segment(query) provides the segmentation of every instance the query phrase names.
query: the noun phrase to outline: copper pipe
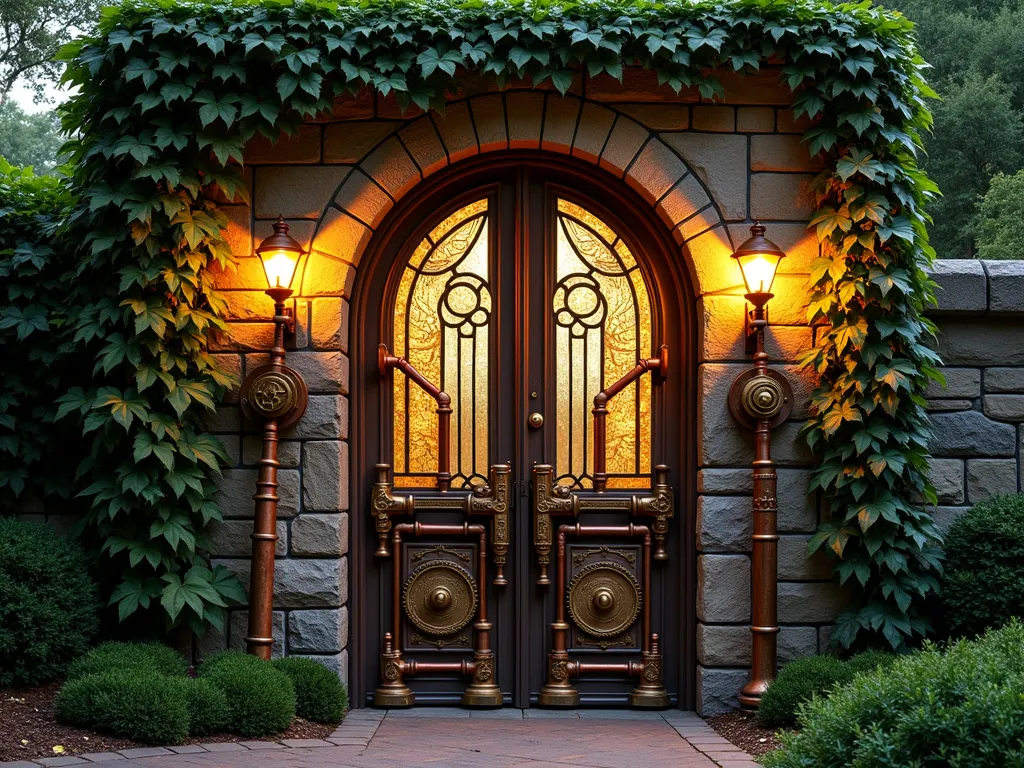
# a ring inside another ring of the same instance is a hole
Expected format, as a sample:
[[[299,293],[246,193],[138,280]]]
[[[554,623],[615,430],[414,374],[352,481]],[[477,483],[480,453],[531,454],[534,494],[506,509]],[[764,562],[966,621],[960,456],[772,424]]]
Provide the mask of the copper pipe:
[[[656,371],[661,379],[666,377],[668,372],[668,349],[666,345],[662,345],[659,358],[641,359],[631,370],[610,386],[595,395],[592,413],[594,417],[593,433],[594,437],[594,487],[597,492],[605,492],[607,483],[606,462],[606,422],[608,402],[629,385],[648,371]]]
[[[449,674],[470,675],[474,673],[476,666],[475,662],[467,660],[448,662],[428,662],[410,661],[404,662],[403,676],[413,676],[425,674]]]
[[[777,643],[779,630],[777,612],[777,475],[774,462],[771,458],[771,420],[759,419],[755,427],[755,459],[753,463],[753,518],[751,591],[752,595],[752,662],[750,679],[741,692],[739,698],[742,705],[755,707],[759,705],[762,695],[774,679],[777,667]],[[763,306],[756,306],[753,315],[753,324],[757,332],[754,366],[759,374],[766,374],[768,357],[764,349],[763,338],[766,321]]]
[[[378,360],[381,377],[385,376],[389,369],[398,369],[436,401],[438,418],[438,463],[437,480],[439,492],[449,491],[451,482],[450,461],[450,425],[452,410],[450,396],[430,382],[403,357],[391,356],[385,344],[380,344],[378,350]]]
[[[582,675],[586,673],[616,673],[637,676],[642,673],[643,665],[637,662],[606,663],[592,662],[575,662],[571,668],[573,674],[578,675]]]
[[[246,637],[247,652],[266,660],[270,660],[273,642],[273,587],[274,583],[277,511],[279,500],[277,493],[278,447],[278,420],[270,419],[264,422],[263,445],[256,486],[253,532],[249,535],[253,543],[250,576],[248,629]],[[270,353],[272,366],[283,367],[285,356],[284,333],[289,321],[284,303],[292,293],[290,289],[275,288],[266,291],[275,301],[275,338]]]

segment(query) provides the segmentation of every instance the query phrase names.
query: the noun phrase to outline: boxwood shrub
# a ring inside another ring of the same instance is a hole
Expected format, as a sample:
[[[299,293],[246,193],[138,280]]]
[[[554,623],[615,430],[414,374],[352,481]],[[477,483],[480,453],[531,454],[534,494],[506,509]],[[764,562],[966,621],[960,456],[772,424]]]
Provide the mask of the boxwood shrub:
[[[1009,626],[989,632],[976,641],[960,640],[945,650],[930,644],[923,651],[901,657],[886,668],[858,676],[826,698],[815,698],[801,706],[798,719],[800,731],[781,735],[783,748],[762,758],[766,768],[842,768],[946,766],[961,768],[987,768],[1024,765],[1024,627],[1015,619]]]
[[[39,684],[63,674],[71,660],[87,650],[89,642],[99,628],[97,588],[89,576],[84,554],[75,543],[58,535],[47,526],[0,517],[0,686]]]
[[[273,661],[274,666],[289,676],[295,688],[296,698],[296,711],[299,716],[311,721],[325,723],[336,723],[340,721],[349,704],[347,690],[336,674],[312,659],[292,656]]]
[[[189,736],[204,736],[220,732],[226,727],[228,720],[228,701],[223,691],[208,680],[197,678],[185,678],[182,683],[185,687],[189,713]]]
[[[224,692],[227,700],[227,727],[230,731],[251,738],[276,734],[288,728],[296,715],[296,693],[291,678],[285,673],[268,662],[238,651],[224,651],[214,656],[199,668],[200,679],[205,679]]]
[[[1024,495],[1014,494],[994,497],[978,504],[957,519],[945,535],[946,566],[941,595],[945,631],[954,636],[976,636],[989,627],[1000,627],[1013,617],[1024,618]]]
[[[57,719],[69,725],[103,732],[149,744],[177,744],[189,735],[191,717],[186,679],[167,677],[156,673],[125,670],[86,675],[69,681],[59,691],[55,704]]]
[[[182,655],[170,647],[155,643],[140,643],[106,642],[91,650],[85,655],[73,662],[68,669],[68,678],[73,679],[95,674],[112,671],[134,671],[138,673],[151,673],[173,677],[187,675],[188,663]]]
[[[813,697],[825,695],[838,684],[848,683],[857,673],[870,671],[881,665],[887,665],[896,658],[893,654],[869,650],[844,661],[832,655],[820,655],[794,660],[783,667],[778,676],[765,693],[757,710],[758,722],[765,727],[791,727],[795,724],[799,706]]]

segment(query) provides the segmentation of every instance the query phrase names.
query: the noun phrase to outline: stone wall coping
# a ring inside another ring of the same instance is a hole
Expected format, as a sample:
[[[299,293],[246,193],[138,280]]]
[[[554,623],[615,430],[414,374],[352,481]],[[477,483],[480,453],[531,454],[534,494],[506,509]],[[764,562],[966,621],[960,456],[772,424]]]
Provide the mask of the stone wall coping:
[[[947,259],[935,261],[927,271],[940,287],[936,292],[936,306],[928,310],[929,315],[939,316],[960,315],[1024,316],[1024,260],[993,260]]]

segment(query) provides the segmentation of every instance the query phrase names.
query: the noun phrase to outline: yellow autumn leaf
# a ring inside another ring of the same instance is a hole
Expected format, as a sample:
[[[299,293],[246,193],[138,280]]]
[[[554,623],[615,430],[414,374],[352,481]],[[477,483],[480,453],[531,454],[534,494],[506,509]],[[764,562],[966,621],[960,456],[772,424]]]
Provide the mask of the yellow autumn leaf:
[[[65,747],[61,745],[56,745],[52,747],[52,751],[56,754],[65,754]]]

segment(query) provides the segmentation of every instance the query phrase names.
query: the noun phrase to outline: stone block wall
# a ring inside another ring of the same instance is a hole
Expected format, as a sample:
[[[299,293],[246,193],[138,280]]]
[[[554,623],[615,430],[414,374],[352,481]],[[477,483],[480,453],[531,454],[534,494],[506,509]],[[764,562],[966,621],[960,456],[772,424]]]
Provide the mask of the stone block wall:
[[[933,382],[926,393],[934,433],[930,447],[933,456],[930,475],[938,494],[937,522],[945,529],[964,510],[992,495],[1021,492],[1024,487],[1024,465],[1020,464],[1024,443],[1024,261],[937,261],[932,275],[939,285],[936,308],[930,313],[939,330],[936,343],[946,381],[945,386]]]
[[[793,362],[813,339],[803,315],[804,283],[818,244],[805,227],[814,202],[809,186],[816,169],[800,140],[804,127],[790,111],[791,95],[772,70],[753,77],[726,76],[726,100],[713,104],[690,92],[677,96],[643,71],[628,71],[623,83],[604,77],[585,80],[566,97],[544,90],[485,91],[453,100],[443,114],[399,111],[392,98],[346,98],[328,115],[273,147],[259,138],[245,150],[252,203],[228,205],[229,239],[239,260],[239,268],[218,278],[229,304],[233,332],[216,345],[221,361],[242,375],[264,361],[272,332],[270,301],[263,294],[263,276],[252,249],[280,213],[310,253],[296,274],[298,330],[289,360],[311,387],[310,411],[282,443],[282,507],[275,603],[280,616],[274,652],[313,654],[346,673],[348,513],[360,505],[348,497],[348,323],[348,303],[363,251],[389,210],[423,178],[464,158],[512,148],[531,148],[575,157],[623,179],[652,204],[678,243],[695,293],[698,361],[697,459],[698,498],[683,501],[682,516],[698,551],[698,706],[708,713],[733,706],[749,662],[749,576],[752,437],[732,423],[725,401],[732,379],[750,364],[742,343],[744,304],[741,275],[731,253],[748,235],[753,219],[767,224],[769,236],[788,252],[774,286],[768,350],[793,381],[800,406],[777,432],[775,455],[781,467],[780,609],[783,659],[817,652],[825,643],[841,597],[828,582],[824,564],[804,558],[806,541],[818,521],[817,503],[805,497],[810,454],[796,439],[809,383]],[[227,518],[213,536],[218,559],[244,576],[259,437],[232,402],[219,411],[213,423],[237,465],[226,472],[222,496]],[[245,617],[235,615],[226,637],[211,638],[209,646],[242,644]],[[353,456],[351,461],[372,463],[377,457]]]

